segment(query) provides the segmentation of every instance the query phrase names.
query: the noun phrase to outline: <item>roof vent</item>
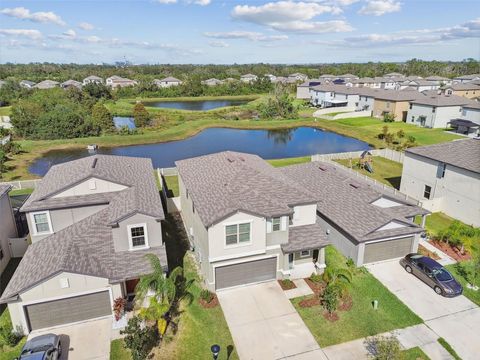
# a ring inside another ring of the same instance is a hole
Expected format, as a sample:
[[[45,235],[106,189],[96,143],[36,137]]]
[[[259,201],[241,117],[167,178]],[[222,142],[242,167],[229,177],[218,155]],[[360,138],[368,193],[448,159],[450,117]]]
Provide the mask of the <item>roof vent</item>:
[[[235,160],[233,158],[227,157],[227,160],[231,163],[233,163]]]
[[[319,169],[322,171],[326,171],[328,169],[324,166],[322,165],[318,167],[320,168]]]
[[[92,165],[92,168],[95,168],[98,160],[98,158],[94,158]]]
[[[359,184],[355,183],[351,182],[353,183],[349,183],[350,186],[356,189],[357,189],[361,186]]]

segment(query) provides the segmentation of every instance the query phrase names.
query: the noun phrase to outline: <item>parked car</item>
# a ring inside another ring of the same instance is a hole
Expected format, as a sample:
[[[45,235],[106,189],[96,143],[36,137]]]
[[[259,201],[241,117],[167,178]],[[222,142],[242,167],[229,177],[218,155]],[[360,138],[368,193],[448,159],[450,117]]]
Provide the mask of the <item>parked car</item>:
[[[462,286],[441,264],[429,257],[414,253],[412,253],[405,256],[400,262],[407,272],[416,276],[421,280],[434,289],[437,294],[447,297],[454,297],[462,294],[463,290]]]
[[[20,360],[56,360],[60,359],[62,352],[60,336],[53,334],[47,334],[35,337],[27,341],[23,347],[19,358],[16,359]]]

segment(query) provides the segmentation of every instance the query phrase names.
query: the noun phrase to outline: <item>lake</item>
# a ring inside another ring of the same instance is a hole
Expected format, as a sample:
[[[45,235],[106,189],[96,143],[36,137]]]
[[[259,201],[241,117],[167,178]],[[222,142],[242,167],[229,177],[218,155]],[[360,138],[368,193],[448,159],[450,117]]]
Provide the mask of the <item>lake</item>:
[[[217,128],[206,129],[194,136],[183,140],[159,143],[108,148],[99,148],[96,153],[140,157],[148,157],[152,159],[154,167],[172,167],[177,160],[228,150],[257,154],[264,159],[270,159],[305,156],[315,154],[365,150],[370,148],[368,144],[362,141],[327,131],[308,127],[300,127],[291,129],[273,130],[248,130]],[[32,173],[43,176],[52,165],[91,155],[88,150],[79,149],[75,150],[54,150],[47,153],[32,164],[29,169]]]
[[[192,101],[152,101],[142,102],[145,106],[161,108],[176,109],[182,110],[199,111],[205,111],[223,107],[232,106],[237,106],[245,104],[250,100],[218,99],[216,100]]]
[[[134,119],[133,117],[123,117],[115,116],[117,117],[113,117],[113,121],[116,128],[121,128],[126,126],[130,129],[134,129],[136,128],[135,124]]]

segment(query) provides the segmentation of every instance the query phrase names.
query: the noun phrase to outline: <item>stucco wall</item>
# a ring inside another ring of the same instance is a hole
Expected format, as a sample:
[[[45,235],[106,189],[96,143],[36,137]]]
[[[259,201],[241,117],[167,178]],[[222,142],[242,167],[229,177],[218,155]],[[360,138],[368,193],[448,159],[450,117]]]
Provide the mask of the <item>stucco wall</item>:
[[[13,238],[17,236],[17,232],[9,197],[8,193],[5,193],[0,199],[0,245],[3,251],[3,258],[0,262],[0,275],[7,265],[10,259],[11,255],[10,256],[9,238]]]
[[[294,212],[291,227],[297,226],[314,224],[316,221],[316,210],[317,206],[315,202],[315,204],[302,205],[294,207]]]
[[[462,118],[477,123],[475,124],[480,124],[480,109],[467,108],[463,108],[462,114]]]
[[[446,128],[449,121],[453,119],[461,117],[462,113],[461,110],[461,106],[451,106],[439,107],[435,108],[435,112],[432,111],[434,107],[417,104],[412,104],[412,108],[408,110],[407,122],[418,126],[422,126],[419,117],[424,116],[426,119],[424,127],[437,128]]]
[[[152,217],[141,214],[136,214],[120,222],[118,227],[112,229],[112,234],[114,243],[115,251],[127,251],[130,249],[129,242],[129,234],[128,225],[135,225],[146,224],[147,230],[147,235],[149,247],[153,247],[162,246],[163,242],[162,237],[161,223],[157,221]]]
[[[377,99],[375,99],[374,104],[374,110],[373,112],[375,117],[382,117],[384,112],[392,113],[395,117],[395,121],[403,121],[403,112],[408,112],[409,108],[409,101],[392,101]]]
[[[303,86],[297,86],[296,97],[298,99],[310,99],[309,87]]]
[[[118,184],[100,179],[92,177],[64,191],[53,196],[53,198],[56,198],[72,196],[93,194],[100,193],[120,191],[126,189],[127,187],[123,185]],[[89,188],[93,185],[93,189]]]

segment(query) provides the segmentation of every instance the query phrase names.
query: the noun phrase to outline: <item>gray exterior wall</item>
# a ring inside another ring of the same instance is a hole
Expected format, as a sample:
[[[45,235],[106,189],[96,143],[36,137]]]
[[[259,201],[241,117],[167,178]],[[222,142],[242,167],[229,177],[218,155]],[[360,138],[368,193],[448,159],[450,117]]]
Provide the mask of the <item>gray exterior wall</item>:
[[[433,112],[433,106],[424,105],[418,104],[412,104],[412,108],[408,110],[407,119],[407,123],[413,124],[418,126],[422,126],[420,121],[420,117],[423,116],[426,118],[424,127],[435,128],[446,128],[449,121],[456,118],[460,118],[462,114],[461,109],[463,108],[460,106],[450,106],[436,107],[435,112]]]
[[[11,257],[9,242],[9,238],[13,238],[17,236],[17,232],[9,197],[8,192],[7,192],[2,196],[0,198],[0,246],[3,252],[3,257],[0,261],[0,274],[4,271]]]
[[[152,217],[141,214],[136,214],[120,222],[118,227],[112,229],[112,234],[114,243],[115,251],[126,251],[130,250],[129,239],[129,232],[128,225],[136,225],[145,224],[147,228],[147,238],[149,247],[157,247],[163,245],[161,223],[157,221]]]

